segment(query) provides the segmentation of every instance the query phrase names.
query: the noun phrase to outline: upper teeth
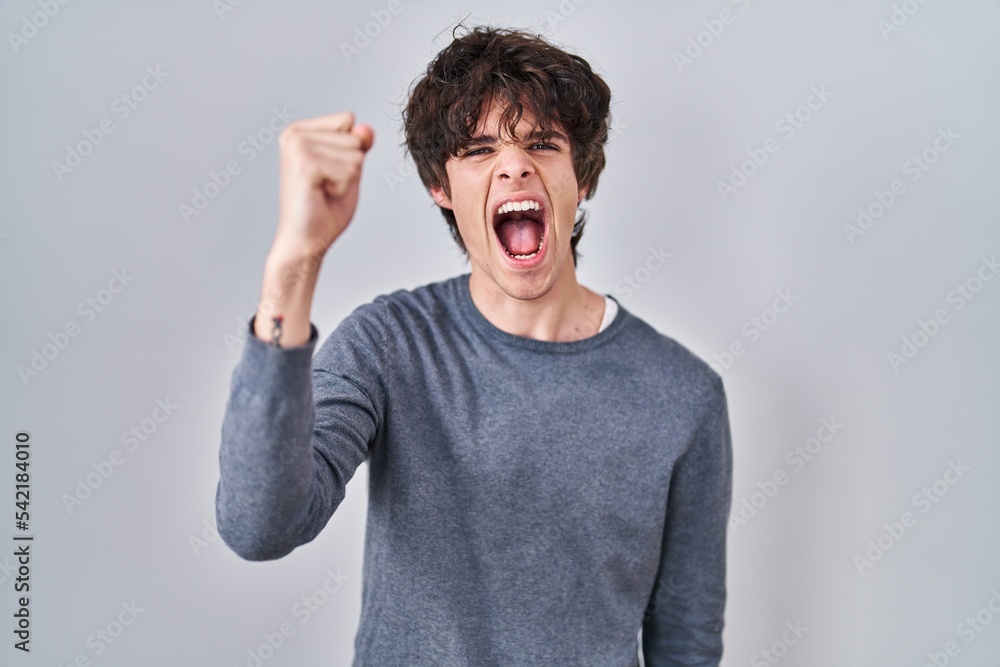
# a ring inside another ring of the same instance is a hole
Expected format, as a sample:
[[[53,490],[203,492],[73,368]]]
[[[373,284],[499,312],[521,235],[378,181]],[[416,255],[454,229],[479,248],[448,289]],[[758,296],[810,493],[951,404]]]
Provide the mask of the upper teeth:
[[[518,202],[514,201],[503,204],[497,211],[498,214],[507,213],[513,211],[522,211],[531,209],[535,210],[539,210],[541,205],[536,201],[528,200]]]

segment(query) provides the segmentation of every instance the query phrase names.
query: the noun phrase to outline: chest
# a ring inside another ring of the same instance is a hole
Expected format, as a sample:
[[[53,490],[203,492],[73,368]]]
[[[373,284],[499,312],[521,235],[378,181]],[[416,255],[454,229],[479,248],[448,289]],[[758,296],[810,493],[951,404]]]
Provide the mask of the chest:
[[[557,516],[644,523],[655,521],[662,515],[674,463],[691,436],[682,406],[672,405],[631,367],[596,358],[569,357],[531,363],[522,359],[479,358],[460,365],[421,364],[424,371],[396,379],[387,422],[388,442],[387,463],[401,478],[412,477],[417,470],[424,471],[420,480],[401,481],[401,485],[421,483],[425,489],[459,498],[461,503],[506,522],[512,516]]]

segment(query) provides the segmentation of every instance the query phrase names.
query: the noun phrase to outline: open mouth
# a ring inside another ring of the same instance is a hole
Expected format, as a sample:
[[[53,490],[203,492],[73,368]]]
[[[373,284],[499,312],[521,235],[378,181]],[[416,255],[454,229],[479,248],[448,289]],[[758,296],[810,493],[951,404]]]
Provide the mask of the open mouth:
[[[504,202],[495,210],[493,217],[493,228],[502,247],[510,258],[521,261],[531,260],[539,256],[545,245],[546,220],[544,206],[540,200],[529,196]]]

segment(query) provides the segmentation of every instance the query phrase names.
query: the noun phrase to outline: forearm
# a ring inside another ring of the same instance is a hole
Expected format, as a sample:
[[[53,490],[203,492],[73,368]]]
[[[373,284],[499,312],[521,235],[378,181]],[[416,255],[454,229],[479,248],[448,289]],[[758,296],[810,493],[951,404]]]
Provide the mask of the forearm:
[[[220,454],[220,477],[217,493],[217,518],[220,534],[239,555],[252,560],[279,558],[312,536],[315,467],[311,444],[314,413],[311,379],[313,345],[279,349],[250,337],[234,373],[222,427]]]
[[[281,316],[280,347],[294,347],[303,345],[309,340],[311,308],[315,288],[321,264],[320,258],[307,252],[273,247],[269,253],[265,265],[261,295],[254,324],[254,333],[261,341],[272,342],[275,325],[274,317]]]

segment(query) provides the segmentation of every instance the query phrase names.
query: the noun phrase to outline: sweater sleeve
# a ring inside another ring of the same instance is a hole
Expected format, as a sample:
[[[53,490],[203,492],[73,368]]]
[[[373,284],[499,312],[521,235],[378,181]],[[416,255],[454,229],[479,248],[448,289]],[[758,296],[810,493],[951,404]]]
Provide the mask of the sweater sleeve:
[[[344,319],[323,345],[314,365],[313,353],[319,335],[312,322],[309,341],[301,346],[280,349],[254,336],[254,316],[249,319],[249,335],[233,374],[221,432],[220,476],[216,492],[216,518],[219,535],[234,552],[246,560],[274,560],[317,537],[345,496],[347,484],[360,464],[365,461],[382,420],[385,398],[383,374],[384,330],[368,308],[360,307]]]
[[[732,484],[732,449],[725,393],[719,380],[718,402],[709,409],[687,449],[677,462],[671,478],[659,570],[642,626],[642,647],[646,667],[669,667],[680,666],[717,667],[723,655],[722,635],[726,597],[726,543]]]

